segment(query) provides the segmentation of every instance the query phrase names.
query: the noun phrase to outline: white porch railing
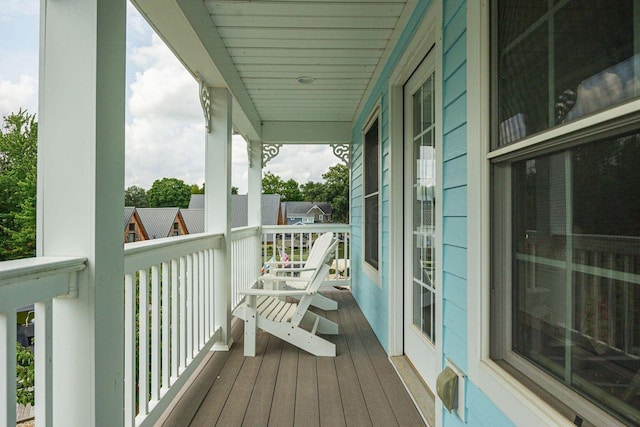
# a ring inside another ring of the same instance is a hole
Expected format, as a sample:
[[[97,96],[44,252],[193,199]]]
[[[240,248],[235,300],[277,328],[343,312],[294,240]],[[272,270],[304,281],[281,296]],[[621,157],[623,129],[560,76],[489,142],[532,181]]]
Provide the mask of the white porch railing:
[[[284,250],[292,260],[305,259],[314,240],[322,232],[333,231],[340,241],[335,257],[329,284],[349,285],[349,226],[332,224],[320,226],[290,226],[248,227],[233,230],[231,234],[231,268],[232,284],[215,283],[215,253],[222,246],[223,235],[199,234],[125,244],[124,253],[125,319],[125,379],[124,426],[131,427],[153,425],[172,401],[220,335],[220,328],[215,323],[215,286],[231,286],[232,308],[239,302],[238,291],[250,286],[259,277],[261,266],[274,255],[279,260],[278,248]],[[41,257],[0,263],[0,425],[16,425],[16,309],[36,303],[36,417],[48,424],[52,424],[52,366],[49,359],[53,326],[51,321],[52,299],[65,295],[74,296],[77,289],[76,272],[85,268],[86,259]]]
[[[125,246],[125,426],[141,426],[152,425],[160,416],[219,336],[219,328],[214,323],[214,251],[221,246],[222,235],[200,234],[189,236],[168,238],[134,243]]]
[[[241,299],[239,291],[250,288],[260,275],[260,244],[261,240],[259,227],[244,227],[233,229],[231,233],[231,275],[232,283],[231,300],[232,309],[237,306]]]
[[[333,232],[339,242],[332,261],[329,278],[324,285],[350,286],[350,224],[325,224],[324,225],[280,226],[262,226],[262,260],[263,264],[271,259],[280,260],[280,251],[286,253],[289,259],[294,261],[305,260],[313,243],[318,236],[326,232]]]
[[[51,391],[52,366],[50,362],[52,321],[51,316],[52,308],[51,299],[66,295],[74,296],[77,292],[77,272],[85,268],[86,258],[39,257],[0,263],[0,425],[16,426],[16,310],[35,303],[36,315],[35,335],[36,381],[35,385],[36,407],[36,416],[43,425],[52,425],[52,395]]]

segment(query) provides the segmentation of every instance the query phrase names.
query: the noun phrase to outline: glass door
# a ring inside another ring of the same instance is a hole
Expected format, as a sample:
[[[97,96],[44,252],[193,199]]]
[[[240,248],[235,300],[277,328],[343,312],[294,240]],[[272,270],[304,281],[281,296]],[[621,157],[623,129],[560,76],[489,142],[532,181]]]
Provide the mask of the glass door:
[[[404,87],[405,129],[404,135],[405,171],[404,205],[405,209],[404,228],[404,256],[405,262],[404,285],[404,333],[405,353],[430,387],[435,387],[436,359],[435,344],[437,338],[436,317],[436,226],[440,226],[436,221],[436,155],[435,134],[436,130],[435,109],[435,80],[433,55],[429,55],[423,62]]]

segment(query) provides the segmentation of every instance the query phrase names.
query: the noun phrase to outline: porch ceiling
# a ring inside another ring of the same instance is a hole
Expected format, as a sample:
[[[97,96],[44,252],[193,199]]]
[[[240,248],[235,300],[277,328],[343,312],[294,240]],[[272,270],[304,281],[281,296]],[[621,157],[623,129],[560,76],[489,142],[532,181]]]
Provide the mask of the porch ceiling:
[[[228,87],[234,97],[234,127],[246,137],[260,140],[264,143],[304,143],[349,142],[351,138],[351,125],[375,79],[415,5],[415,0],[381,0],[373,2],[362,0],[261,0],[253,1],[231,0],[132,0],[136,6],[193,75],[200,74],[211,87]],[[299,77],[311,77],[314,82],[307,84],[298,83]]]

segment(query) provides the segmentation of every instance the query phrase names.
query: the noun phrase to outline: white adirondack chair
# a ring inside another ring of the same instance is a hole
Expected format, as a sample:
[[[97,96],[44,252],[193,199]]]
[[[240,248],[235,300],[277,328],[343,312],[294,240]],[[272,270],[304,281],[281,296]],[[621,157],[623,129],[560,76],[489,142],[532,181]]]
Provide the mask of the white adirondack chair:
[[[275,280],[279,283],[281,289],[288,289],[295,290],[303,289],[307,286],[307,282],[295,280],[298,278],[310,279],[314,273],[324,261],[326,257],[331,254],[337,245],[333,245],[333,232],[325,232],[314,241],[306,261],[302,262],[290,261],[285,262],[290,265],[284,269],[284,262],[268,262],[269,268],[269,274],[262,276],[262,280],[266,281]],[[337,310],[338,306],[338,302],[319,293],[315,293],[311,305],[326,311]],[[291,280],[283,281],[278,277],[289,277]],[[290,267],[295,265],[300,263],[301,267]],[[293,277],[295,273],[299,273],[299,277]],[[332,251],[328,250],[332,245]]]
[[[316,334],[338,334],[338,325],[331,321],[308,310],[312,300],[320,286],[328,274],[329,266],[323,261],[310,278],[295,278],[274,276],[276,280],[294,281],[307,284],[303,289],[291,289],[291,290],[255,288],[239,291],[246,296],[243,302],[234,310],[233,315],[244,320],[244,356],[255,356],[257,327],[316,356],[336,356],[336,345]],[[290,296],[301,298],[297,302],[287,302],[281,298]],[[336,242],[330,248],[335,248]]]

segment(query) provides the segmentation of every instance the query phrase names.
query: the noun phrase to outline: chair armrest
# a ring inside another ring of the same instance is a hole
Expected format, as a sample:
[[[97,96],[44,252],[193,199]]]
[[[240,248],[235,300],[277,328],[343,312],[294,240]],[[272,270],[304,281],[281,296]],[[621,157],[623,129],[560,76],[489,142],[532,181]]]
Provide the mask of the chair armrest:
[[[313,268],[307,268],[301,267],[303,268],[275,268],[270,270],[269,274],[284,273],[293,273],[298,272],[313,271],[317,269]]]
[[[280,297],[289,296],[309,295],[313,295],[315,292],[302,289],[303,290],[279,290],[257,289],[245,289],[238,292],[243,295],[268,296]]]
[[[271,281],[276,282],[297,282],[306,283],[311,282],[309,278],[294,277],[282,276],[277,276],[269,274],[261,276],[259,280],[263,282]]]

